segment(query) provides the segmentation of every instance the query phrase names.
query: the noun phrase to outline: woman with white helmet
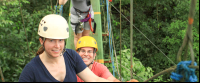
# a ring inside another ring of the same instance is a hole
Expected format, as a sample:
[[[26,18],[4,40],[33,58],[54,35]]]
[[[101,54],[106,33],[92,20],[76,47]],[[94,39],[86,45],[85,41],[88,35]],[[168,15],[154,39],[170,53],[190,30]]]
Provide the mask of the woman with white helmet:
[[[68,24],[64,17],[54,14],[49,14],[42,18],[42,19],[39,24],[38,33],[40,37],[39,39],[41,46],[36,55],[23,69],[21,74],[19,78],[19,82],[77,82],[76,74],[82,79],[86,82],[95,81],[108,81],[108,80],[101,78],[97,76],[86,66],[81,58],[77,52],[73,50],[69,49],[65,49],[65,41],[69,36],[69,30]]]

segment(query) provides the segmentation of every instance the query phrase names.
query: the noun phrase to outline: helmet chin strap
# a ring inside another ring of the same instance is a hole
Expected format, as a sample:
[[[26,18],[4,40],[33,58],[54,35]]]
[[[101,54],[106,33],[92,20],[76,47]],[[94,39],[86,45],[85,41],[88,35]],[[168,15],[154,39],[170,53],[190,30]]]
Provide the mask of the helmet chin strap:
[[[60,56],[62,56],[66,50],[65,51],[66,42],[65,40],[65,44],[62,52]]]
[[[47,54],[47,51],[46,53],[44,45],[45,39],[43,36],[43,44],[42,44],[44,51],[49,58],[49,54]]]
[[[93,65],[94,60],[87,66],[89,67],[92,63]]]
[[[94,60],[93,58],[93,61],[87,66],[89,67],[92,63],[93,65]],[[94,49],[93,57],[96,57],[94,55],[96,51],[96,49]]]
[[[42,45],[45,52],[44,41],[45,43],[45,38],[43,36],[43,44]]]

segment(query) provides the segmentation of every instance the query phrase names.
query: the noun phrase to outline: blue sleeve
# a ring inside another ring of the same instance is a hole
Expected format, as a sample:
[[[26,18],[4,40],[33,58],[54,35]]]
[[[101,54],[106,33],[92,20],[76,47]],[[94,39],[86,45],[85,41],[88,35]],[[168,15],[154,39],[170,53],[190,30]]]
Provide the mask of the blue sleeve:
[[[73,54],[75,65],[76,74],[80,73],[82,71],[87,67],[86,64],[85,64],[80,56],[76,51],[72,50],[71,49],[71,53],[73,53]]]
[[[33,73],[34,75],[33,71],[34,71],[32,67],[28,64],[27,64],[22,71],[22,73],[21,73],[19,78],[19,82],[33,82],[34,78],[34,77]]]

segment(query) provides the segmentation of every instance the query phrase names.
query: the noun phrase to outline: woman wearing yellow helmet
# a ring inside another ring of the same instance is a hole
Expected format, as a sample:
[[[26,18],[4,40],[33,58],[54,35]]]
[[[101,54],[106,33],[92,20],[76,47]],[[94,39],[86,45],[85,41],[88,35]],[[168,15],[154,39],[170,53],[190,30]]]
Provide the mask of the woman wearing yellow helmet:
[[[98,82],[104,81],[108,81],[108,80],[101,78],[97,76],[92,72],[90,70],[83,62],[81,58],[76,51],[75,51],[71,49],[65,49],[65,41],[69,36],[68,24],[66,20],[62,16],[54,14],[50,14],[43,17],[39,24],[38,33],[40,37],[39,40],[42,46],[41,47],[38,51],[36,55],[23,69],[21,74],[19,78],[19,82],[77,82],[77,80],[76,75],[77,75],[82,79],[85,81],[89,82],[94,81],[100,81]]]

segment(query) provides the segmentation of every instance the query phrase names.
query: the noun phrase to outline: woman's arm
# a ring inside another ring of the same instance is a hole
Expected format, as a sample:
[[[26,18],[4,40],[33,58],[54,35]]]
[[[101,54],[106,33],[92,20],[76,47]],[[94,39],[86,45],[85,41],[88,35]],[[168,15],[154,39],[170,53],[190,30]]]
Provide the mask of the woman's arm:
[[[84,70],[77,74],[84,82],[112,82],[110,81],[105,79],[97,76],[96,76],[87,66]]]
[[[59,0],[59,5],[63,5],[69,0]]]
[[[113,82],[121,82],[121,81],[117,79],[113,76],[111,76],[106,79]]]

